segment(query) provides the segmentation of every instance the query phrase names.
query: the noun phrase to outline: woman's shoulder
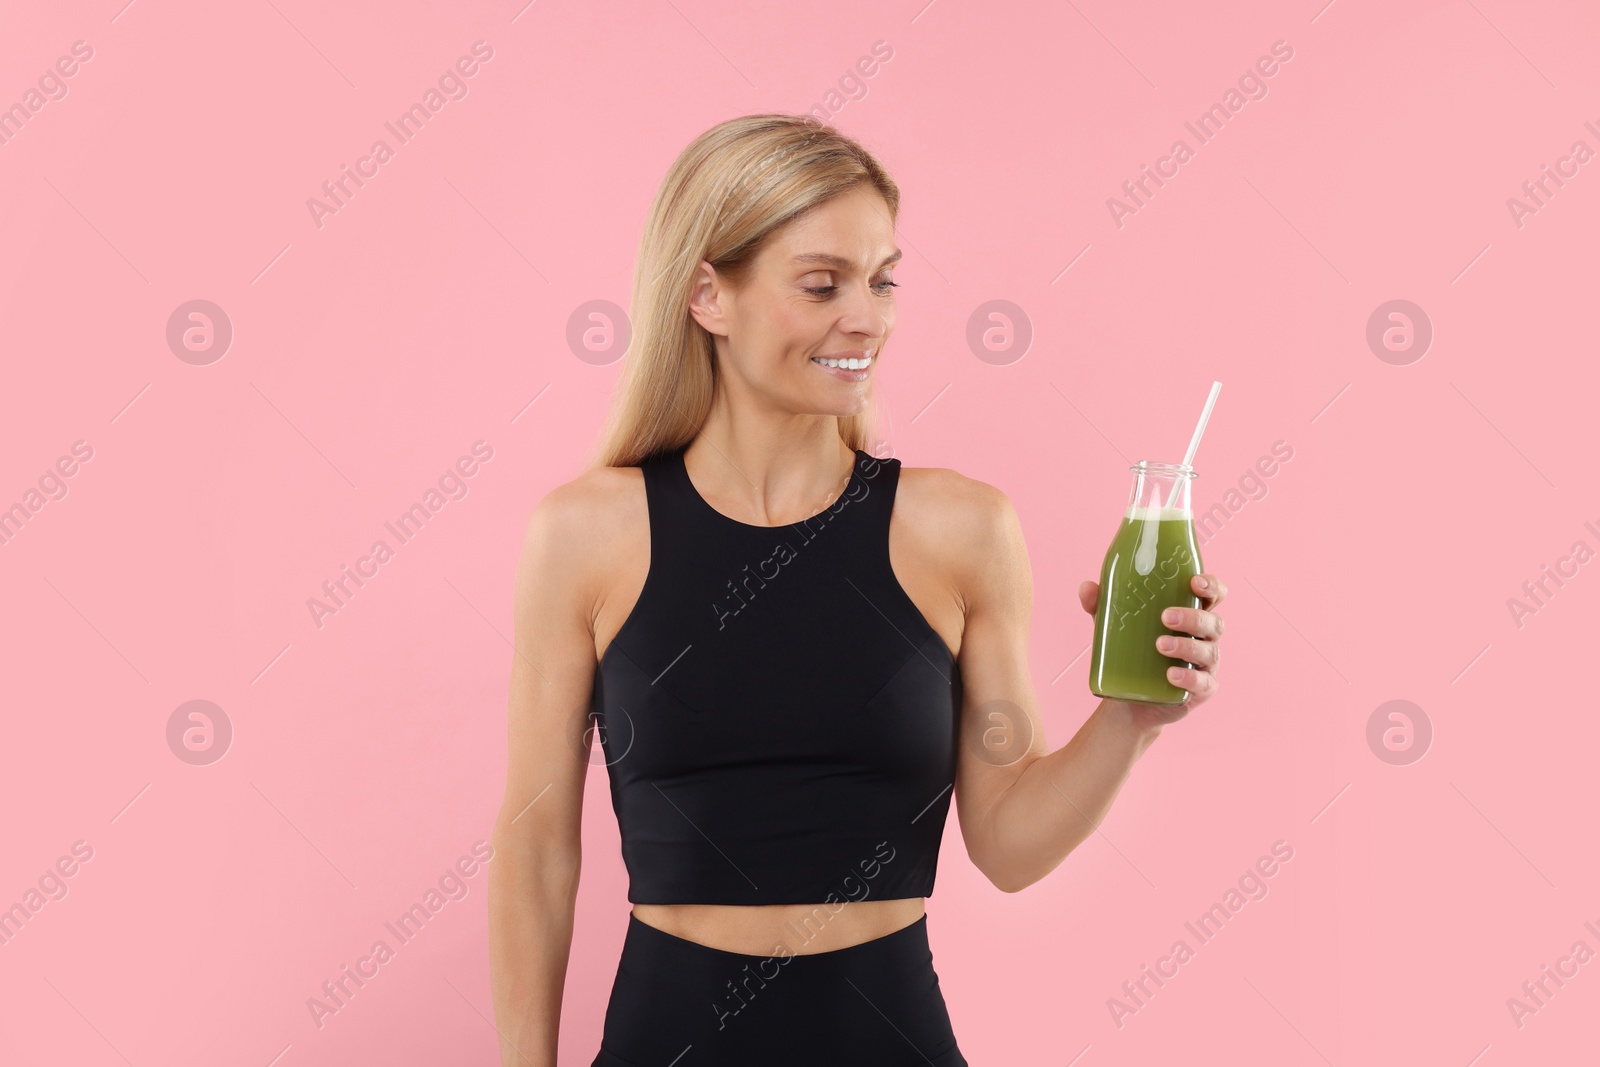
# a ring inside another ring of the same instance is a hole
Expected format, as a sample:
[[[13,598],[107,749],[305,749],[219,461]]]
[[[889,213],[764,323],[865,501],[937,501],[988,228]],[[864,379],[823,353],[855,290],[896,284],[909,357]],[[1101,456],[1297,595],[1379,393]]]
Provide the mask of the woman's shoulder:
[[[644,505],[643,475],[639,467],[594,466],[585,470],[569,480],[551,487],[534,507],[535,514],[545,516],[549,522],[574,525],[580,527],[629,518],[628,513]]]
[[[637,549],[638,533],[648,530],[648,510],[641,468],[596,466],[550,488],[537,502],[527,523],[527,541],[537,542],[564,567],[603,572],[620,555]]]
[[[1000,522],[1004,522],[1013,509],[1006,494],[995,486],[952,469],[939,467],[912,467],[902,464],[896,496],[896,512],[905,511],[905,517],[916,525],[947,532],[964,532],[980,540]]]
[[[925,553],[947,577],[964,611],[988,597],[1014,594],[1028,585],[1028,558],[1020,521],[1009,497],[995,486],[947,468],[903,467],[893,510],[914,551]]]

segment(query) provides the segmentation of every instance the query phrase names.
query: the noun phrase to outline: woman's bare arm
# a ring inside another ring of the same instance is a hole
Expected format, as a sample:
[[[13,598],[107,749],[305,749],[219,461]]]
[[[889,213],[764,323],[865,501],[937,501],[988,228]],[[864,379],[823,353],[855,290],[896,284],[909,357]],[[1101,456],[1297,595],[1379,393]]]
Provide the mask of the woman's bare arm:
[[[515,580],[513,653],[508,696],[508,762],[504,798],[493,832],[494,855],[488,888],[491,977],[496,1024],[501,1036],[501,1062],[508,1067],[555,1067],[558,1029],[581,863],[581,808],[588,761],[581,756],[596,663],[592,624],[596,598],[596,518],[608,472],[592,472],[552,491],[538,504],[529,520]]]
[[[1174,710],[1103,699],[1064,747],[1051,752],[1045,739],[1027,661],[1033,594],[1029,561],[1019,521],[1009,500],[998,489],[964,477],[947,485],[961,518],[949,524],[952,567],[963,602],[964,628],[959,660],[964,689],[955,799],[969,857],[1000,890],[1013,893],[1043,878],[1101,824],[1134,765],[1167,725],[1215,692],[1215,638],[1220,635],[1220,619],[1209,611],[1185,609],[1185,621],[1173,627],[1207,639],[1180,647],[1202,669],[1189,671],[1176,684],[1192,690],[1188,704]],[[1079,591],[1081,604],[1092,615],[1099,592],[1096,582],[1085,582]]]

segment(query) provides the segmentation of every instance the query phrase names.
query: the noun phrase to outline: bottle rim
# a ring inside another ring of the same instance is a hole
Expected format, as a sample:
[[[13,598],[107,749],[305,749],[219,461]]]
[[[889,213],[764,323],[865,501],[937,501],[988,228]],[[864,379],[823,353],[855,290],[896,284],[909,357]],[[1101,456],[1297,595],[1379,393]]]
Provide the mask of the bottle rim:
[[[1166,463],[1141,460],[1128,469],[1137,473],[1149,473],[1154,472],[1186,476],[1191,478],[1198,477],[1194,468],[1190,465],[1178,463]]]

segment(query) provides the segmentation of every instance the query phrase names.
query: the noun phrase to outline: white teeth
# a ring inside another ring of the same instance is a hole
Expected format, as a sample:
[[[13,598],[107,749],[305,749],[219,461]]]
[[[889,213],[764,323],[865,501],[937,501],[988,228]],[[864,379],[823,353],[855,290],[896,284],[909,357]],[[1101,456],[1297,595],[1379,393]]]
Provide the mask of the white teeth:
[[[871,355],[861,359],[847,359],[841,360],[812,357],[812,361],[829,367],[853,370],[866,369],[871,363]]]

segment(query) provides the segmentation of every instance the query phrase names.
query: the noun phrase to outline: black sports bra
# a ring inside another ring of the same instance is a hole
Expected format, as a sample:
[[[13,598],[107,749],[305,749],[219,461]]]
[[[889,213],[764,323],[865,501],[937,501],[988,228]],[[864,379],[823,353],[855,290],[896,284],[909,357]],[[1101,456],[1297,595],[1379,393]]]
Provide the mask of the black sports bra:
[[[718,512],[694,489],[683,463],[684,446],[641,462],[647,496],[651,558],[641,596],[597,665],[591,711],[604,750],[632,903],[782,904],[931,896],[955,774],[960,678],[951,650],[907,595],[891,569],[888,530],[901,462],[859,451],[846,491],[819,515],[786,527],[748,525]]]

